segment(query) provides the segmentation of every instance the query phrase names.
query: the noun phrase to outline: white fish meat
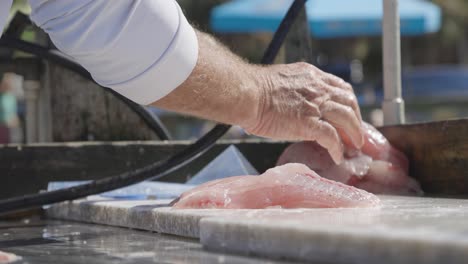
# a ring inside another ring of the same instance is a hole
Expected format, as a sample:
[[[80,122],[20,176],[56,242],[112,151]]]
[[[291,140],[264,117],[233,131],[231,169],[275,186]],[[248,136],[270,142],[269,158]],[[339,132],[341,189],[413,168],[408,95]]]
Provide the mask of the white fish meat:
[[[235,209],[256,209],[272,207],[293,208],[322,208],[345,207],[373,207],[379,205],[380,199],[372,194],[360,189],[327,179],[321,177],[304,165],[290,163],[270,169],[258,176],[237,176],[210,181],[182,194],[179,201],[172,208],[212,208]]]

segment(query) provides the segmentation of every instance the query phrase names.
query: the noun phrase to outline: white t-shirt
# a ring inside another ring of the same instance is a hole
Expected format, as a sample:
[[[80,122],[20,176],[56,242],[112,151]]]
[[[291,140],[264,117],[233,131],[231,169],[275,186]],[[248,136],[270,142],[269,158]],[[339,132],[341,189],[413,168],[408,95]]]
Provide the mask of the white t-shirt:
[[[191,73],[197,61],[198,55],[198,41],[194,29],[187,21],[179,6],[175,0],[75,0],[71,1],[57,0],[29,0],[32,10],[31,18],[33,22],[47,32],[56,46],[63,52],[70,56],[88,70],[96,81],[103,86],[111,88],[128,98],[140,104],[149,104],[165,96],[185,81]],[[0,0],[0,30],[4,26],[12,0]]]

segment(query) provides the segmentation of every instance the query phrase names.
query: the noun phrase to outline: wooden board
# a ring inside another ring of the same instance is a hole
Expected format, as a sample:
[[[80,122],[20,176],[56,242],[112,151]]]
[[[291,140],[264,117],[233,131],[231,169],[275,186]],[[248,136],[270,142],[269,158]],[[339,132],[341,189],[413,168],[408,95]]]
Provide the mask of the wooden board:
[[[83,142],[79,143],[19,145],[0,146],[0,168],[2,179],[0,187],[0,198],[4,198],[22,194],[33,193],[46,188],[48,181],[79,180],[97,179],[113,175],[163,159],[186,147],[189,142],[148,142],[90,143]],[[420,124],[384,127],[380,128],[383,134],[388,137],[391,143],[406,153],[410,160],[410,174],[420,181],[425,192],[432,195],[468,195],[468,119]],[[250,141],[224,141],[220,142],[202,158],[188,166],[166,176],[163,180],[168,181],[183,182],[189,177],[198,171],[230,144],[235,144],[259,172],[263,172],[268,168],[273,167],[278,157],[288,143],[282,142],[267,142],[259,140]]]
[[[388,139],[391,143],[406,154],[410,161],[410,175],[414,177],[421,183],[423,190],[427,193],[439,195],[468,195],[468,119],[462,119],[458,120],[452,120],[417,124],[403,125],[383,127],[379,129]]]
[[[47,183],[51,181],[68,181],[100,179],[137,168],[165,159],[188,146],[192,142],[186,141],[179,141],[163,142],[159,141],[137,142],[82,142],[0,146],[0,175],[2,179],[0,186],[0,199],[20,195],[38,192],[47,188]],[[278,157],[288,143],[282,142],[267,142],[260,140],[254,139],[252,140],[221,140],[205,154],[192,163],[165,176],[161,181],[178,182],[184,182],[200,170],[225,149],[232,144],[237,147],[259,172],[263,172],[267,169],[273,167]]]
[[[85,79],[78,75],[55,64],[49,63],[46,79],[47,78],[50,91],[50,101],[52,124],[52,131],[53,141],[58,142],[62,141],[95,140],[140,140],[159,139],[148,127],[141,118],[126,105],[110,93],[90,81]]]
[[[468,233],[468,200],[421,198],[382,196],[382,208],[364,209],[294,209],[290,210],[276,209],[250,210],[184,210],[161,207],[168,201],[99,201],[93,200],[64,203],[52,206],[47,212],[50,217],[55,218],[127,227],[198,238],[207,249],[238,253],[305,261],[320,261],[325,260],[330,263],[463,263],[468,257],[468,237],[464,234]]]

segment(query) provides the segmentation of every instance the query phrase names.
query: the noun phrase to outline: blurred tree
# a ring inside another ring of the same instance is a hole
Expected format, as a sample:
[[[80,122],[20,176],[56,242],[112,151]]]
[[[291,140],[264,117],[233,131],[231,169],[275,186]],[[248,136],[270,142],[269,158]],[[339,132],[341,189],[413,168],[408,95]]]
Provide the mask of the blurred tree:
[[[30,14],[31,10],[30,6],[29,5],[27,0],[14,0],[13,5],[13,9],[21,11],[26,14]]]
[[[211,9],[217,5],[227,2],[227,0],[205,0],[201,1],[197,0],[177,0],[179,4],[183,9],[185,14],[189,21],[198,28],[203,31],[210,31],[209,22],[210,17]]]
[[[468,0],[432,0],[436,3],[441,7],[446,15],[445,23],[444,27],[445,31],[445,39],[450,40],[456,43],[458,54],[459,63],[468,64]]]
[[[230,0],[206,0],[202,1],[194,0],[177,0],[184,11],[185,14],[188,19],[194,26],[203,31],[213,33],[222,42],[226,45],[234,52],[244,58],[252,62],[259,62],[262,56],[263,52],[266,48],[273,34],[267,33],[245,34],[238,33],[236,34],[217,34],[211,31],[210,24],[210,18],[211,10],[216,6],[229,1]]]
[[[437,3],[449,16],[455,19],[460,21],[461,23],[468,24],[468,1],[464,0],[433,0],[433,2]]]

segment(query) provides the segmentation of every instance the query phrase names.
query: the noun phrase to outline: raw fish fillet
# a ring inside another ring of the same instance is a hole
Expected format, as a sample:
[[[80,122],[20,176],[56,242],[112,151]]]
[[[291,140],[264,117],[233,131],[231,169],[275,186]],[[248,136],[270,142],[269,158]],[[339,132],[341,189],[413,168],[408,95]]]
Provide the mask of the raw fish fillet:
[[[20,259],[19,257],[13,254],[0,251],[0,264],[12,263]]]
[[[376,128],[369,124],[363,122],[363,127],[365,132],[364,139],[364,144],[361,150],[362,153],[369,156],[374,160],[386,161],[407,171],[409,167],[408,160],[404,154],[392,146],[388,141]]]
[[[290,145],[283,153],[278,160],[277,165],[289,163],[303,163],[323,177],[363,189],[373,193],[382,194],[421,195],[423,193],[418,183],[412,178],[408,176],[408,161],[405,155],[396,149],[387,141],[383,135],[372,126],[366,123],[362,123],[365,130],[365,142],[361,150],[357,150],[346,146],[344,155],[345,159],[341,164],[336,165],[326,150],[315,142],[301,142]]]
[[[368,192],[337,182],[326,179],[321,177],[304,165],[292,163],[270,169],[258,176],[237,176],[211,181],[197,187],[182,194],[179,201],[172,208],[212,208],[235,209],[256,209],[272,207],[293,208],[319,208],[342,207],[373,207],[379,204],[379,198]]]

